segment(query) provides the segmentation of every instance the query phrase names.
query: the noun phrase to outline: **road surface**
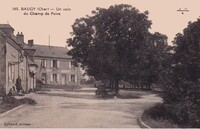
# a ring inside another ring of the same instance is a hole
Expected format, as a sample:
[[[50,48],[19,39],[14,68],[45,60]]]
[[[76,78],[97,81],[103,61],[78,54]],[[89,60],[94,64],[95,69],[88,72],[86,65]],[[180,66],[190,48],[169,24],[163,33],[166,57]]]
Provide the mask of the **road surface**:
[[[141,98],[137,99],[120,99],[116,98],[112,99],[100,99],[96,97],[94,91],[96,90],[93,88],[84,88],[77,92],[72,92],[57,88],[57,89],[50,88],[39,92],[26,95],[27,97],[31,97],[37,101],[37,104],[33,106],[31,105],[26,105],[23,107],[0,118],[0,127],[4,127],[27,128],[31,127],[34,128],[80,128],[78,127],[87,128],[139,128],[137,121],[138,116],[141,115],[144,110],[145,109],[154,104],[162,100],[154,94],[146,95]]]

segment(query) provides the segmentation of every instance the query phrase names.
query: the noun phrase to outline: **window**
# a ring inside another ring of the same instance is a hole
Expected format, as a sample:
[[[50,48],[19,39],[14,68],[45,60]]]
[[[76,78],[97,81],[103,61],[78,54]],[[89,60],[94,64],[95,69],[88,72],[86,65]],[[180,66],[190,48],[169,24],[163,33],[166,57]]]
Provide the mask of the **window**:
[[[77,65],[75,61],[71,61],[71,68],[76,69],[74,68],[78,66]]]
[[[41,65],[43,67],[47,67],[47,60],[45,59],[43,59]]]
[[[57,68],[57,60],[53,60],[53,67],[56,68]]]
[[[26,80],[26,75],[25,77],[26,72],[25,74],[25,68],[21,68],[21,80],[24,81]]]
[[[51,60],[51,67],[55,68],[59,68],[59,61],[55,60]]]
[[[46,77],[46,73],[42,73],[42,77]]]
[[[75,75],[71,75],[71,82],[75,82]]]
[[[53,81],[56,82],[57,82],[57,74],[53,74]]]
[[[14,82],[14,78],[15,72],[14,65],[10,63],[9,62],[8,68],[9,74],[8,72],[9,75],[8,76],[10,81]]]

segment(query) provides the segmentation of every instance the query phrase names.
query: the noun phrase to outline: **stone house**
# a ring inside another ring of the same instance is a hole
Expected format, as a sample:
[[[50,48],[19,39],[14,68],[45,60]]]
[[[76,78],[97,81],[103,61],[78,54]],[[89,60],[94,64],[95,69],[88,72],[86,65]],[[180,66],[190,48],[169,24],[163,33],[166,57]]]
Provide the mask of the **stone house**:
[[[82,74],[81,76],[80,64],[76,64],[72,58],[72,57],[67,54],[68,49],[64,47],[37,45],[33,43],[33,40],[28,40],[28,44],[24,42],[24,36],[22,33],[18,33],[15,37],[14,33],[14,29],[8,24],[0,24],[0,94],[8,93],[16,84],[16,79],[20,76],[22,80],[22,86],[24,91],[27,92],[31,89],[36,89],[36,79],[41,80],[44,84],[51,85],[79,85]]]
[[[30,71],[30,65],[34,65],[32,66],[36,68],[37,67],[34,63],[33,58],[34,50],[26,50],[23,48],[25,45],[24,40],[24,36],[21,32],[21,34],[18,33],[15,37],[14,33],[14,29],[8,24],[0,24],[0,92],[1,94],[8,93],[14,86],[15,88],[15,83],[18,76],[20,76],[22,81],[22,87],[25,92],[28,92],[29,89],[34,87],[35,84],[32,82],[31,84],[33,85],[29,85],[28,83],[34,80],[35,76],[31,76],[31,74],[29,74],[34,72],[35,71]]]
[[[67,48],[63,47],[54,46],[42,45],[37,45],[32,42],[34,41],[30,42],[29,41],[29,46],[31,46],[31,48],[35,49],[34,60],[35,62],[38,66],[36,78],[37,76],[37,79],[42,80],[43,83],[49,85],[79,85],[80,83],[81,74],[80,65],[76,64],[72,58],[72,57],[67,54],[68,50]]]

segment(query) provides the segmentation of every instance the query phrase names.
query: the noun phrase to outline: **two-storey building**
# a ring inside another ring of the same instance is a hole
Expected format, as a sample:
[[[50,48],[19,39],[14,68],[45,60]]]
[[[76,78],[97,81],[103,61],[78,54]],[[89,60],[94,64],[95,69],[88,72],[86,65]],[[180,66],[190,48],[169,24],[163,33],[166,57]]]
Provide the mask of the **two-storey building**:
[[[43,81],[44,84],[49,85],[79,85],[81,76],[80,65],[77,65],[72,58],[72,57],[67,54],[68,49],[64,47],[53,46],[41,45],[37,45],[33,43],[33,40],[28,40],[28,44],[24,42],[24,36],[21,32],[14,36],[14,29],[8,24],[0,24],[0,94],[8,93],[16,84],[16,80],[20,75],[22,82],[23,91],[27,92],[31,89],[36,89],[36,79]]]
[[[79,85],[81,76],[80,65],[76,64],[72,58],[72,57],[67,54],[68,50],[67,48],[63,47],[54,46],[42,45],[37,45],[32,42],[34,41],[32,41],[27,44],[32,48],[35,49],[34,58],[35,63],[38,65],[37,74],[37,79],[42,80],[44,84],[49,85]]]

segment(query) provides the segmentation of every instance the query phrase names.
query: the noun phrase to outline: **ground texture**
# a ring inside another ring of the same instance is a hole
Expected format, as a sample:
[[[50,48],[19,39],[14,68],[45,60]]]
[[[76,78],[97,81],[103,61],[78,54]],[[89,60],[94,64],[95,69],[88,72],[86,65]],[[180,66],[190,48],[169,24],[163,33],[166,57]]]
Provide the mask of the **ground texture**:
[[[25,127],[30,128],[28,127],[53,128],[55,127],[60,128],[80,128],[78,127],[87,128],[139,128],[137,121],[138,116],[140,116],[145,109],[153,105],[158,102],[161,102],[161,98],[154,94],[149,94],[145,95],[138,99],[121,99],[117,98],[111,99],[100,99],[95,96],[95,88],[83,88],[78,91],[68,91],[62,88],[46,88],[41,91],[26,95],[26,97],[30,97],[37,101],[37,104],[33,106],[29,105],[25,105],[25,106],[0,118],[0,127],[13,127],[20,128]]]

